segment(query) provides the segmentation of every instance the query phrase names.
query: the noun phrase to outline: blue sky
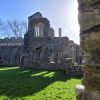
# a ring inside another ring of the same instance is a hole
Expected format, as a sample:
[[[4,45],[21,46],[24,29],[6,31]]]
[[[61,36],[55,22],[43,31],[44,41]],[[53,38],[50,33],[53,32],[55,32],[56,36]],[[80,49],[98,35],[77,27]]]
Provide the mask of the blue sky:
[[[8,20],[12,20],[16,19],[20,21],[20,20],[23,21],[27,21],[28,16],[32,15],[33,14],[38,11],[42,13],[44,17],[46,17],[50,20],[51,26],[52,27],[55,29],[55,33],[57,37],[58,35],[58,28],[62,27],[62,34],[63,36],[67,36],[72,40],[73,40],[77,43],[79,44],[79,27],[77,19],[78,14],[77,7],[78,7],[77,0],[1,0],[0,3],[0,19],[4,20],[4,21]]]

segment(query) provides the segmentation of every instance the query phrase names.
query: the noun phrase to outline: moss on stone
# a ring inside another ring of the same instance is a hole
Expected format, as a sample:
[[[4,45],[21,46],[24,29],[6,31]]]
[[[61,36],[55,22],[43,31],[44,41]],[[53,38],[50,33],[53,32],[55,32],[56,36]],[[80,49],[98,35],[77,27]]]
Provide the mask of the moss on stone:
[[[99,33],[91,32],[91,33],[87,35],[87,34],[83,36],[82,35],[81,41],[81,45],[84,51],[89,54],[92,59],[98,62],[100,62],[100,34]]]
[[[90,90],[100,90],[100,66],[96,66],[86,65],[84,67],[84,72],[83,83],[87,89],[88,88]]]

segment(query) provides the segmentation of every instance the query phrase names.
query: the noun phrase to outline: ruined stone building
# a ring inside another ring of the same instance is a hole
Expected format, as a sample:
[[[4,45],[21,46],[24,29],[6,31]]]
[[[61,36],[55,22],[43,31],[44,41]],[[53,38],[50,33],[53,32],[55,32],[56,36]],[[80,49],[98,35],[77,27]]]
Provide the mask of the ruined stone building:
[[[24,52],[21,58],[21,67],[27,68],[25,67],[27,67],[43,69],[65,69],[65,66],[67,66],[68,59],[72,59],[72,62],[70,63],[75,63],[82,64],[82,58],[83,56],[82,51],[79,45],[76,44],[67,37],[61,37],[61,27],[59,30],[59,37],[55,37],[55,33],[53,28],[50,25],[50,23],[48,19],[43,17],[41,13],[38,12],[28,18],[28,31],[25,35],[24,40]]]
[[[25,34],[24,39],[24,40],[20,38],[14,38],[8,39],[10,38],[0,39],[0,64],[3,65],[19,65],[23,68],[31,68],[44,69],[59,70],[61,69],[66,70],[66,66],[72,66],[72,64],[76,64],[80,65],[82,64],[83,54],[81,49],[79,45],[76,44],[67,37],[62,37],[61,30],[61,28],[59,28],[59,37],[55,37],[55,33],[53,28],[50,25],[50,23],[48,19],[43,17],[41,13],[38,12],[33,15],[29,17],[28,18],[28,32]]]

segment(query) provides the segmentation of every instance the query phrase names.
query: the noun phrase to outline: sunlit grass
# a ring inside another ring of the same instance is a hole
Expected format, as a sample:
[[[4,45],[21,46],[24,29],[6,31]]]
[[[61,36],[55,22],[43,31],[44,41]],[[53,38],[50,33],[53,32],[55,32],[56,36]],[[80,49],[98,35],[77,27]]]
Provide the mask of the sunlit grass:
[[[17,67],[9,67],[7,68],[0,68],[0,100],[76,100],[75,95],[75,93],[74,88],[76,84],[80,84],[80,78],[78,77],[66,77],[65,73],[64,72],[56,71],[37,71],[39,70],[20,69]]]
[[[1,68],[0,69],[0,70],[4,70],[15,69],[16,69],[20,67],[6,67],[8,68],[3,67]]]

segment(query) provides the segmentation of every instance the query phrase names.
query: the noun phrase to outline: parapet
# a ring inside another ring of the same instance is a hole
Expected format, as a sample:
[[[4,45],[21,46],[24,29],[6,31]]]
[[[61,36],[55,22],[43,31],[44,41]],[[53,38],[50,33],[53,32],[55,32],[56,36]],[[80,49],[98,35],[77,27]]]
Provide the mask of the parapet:
[[[23,38],[19,37],[18,38],[12,37],[11,38],[5,37],[4,39],[0,39],[0,46],[23,46],[24,45]]]

